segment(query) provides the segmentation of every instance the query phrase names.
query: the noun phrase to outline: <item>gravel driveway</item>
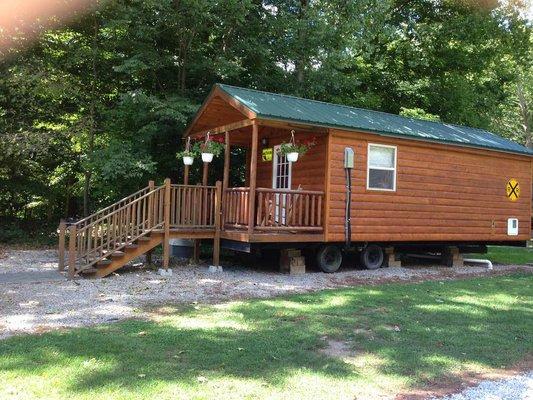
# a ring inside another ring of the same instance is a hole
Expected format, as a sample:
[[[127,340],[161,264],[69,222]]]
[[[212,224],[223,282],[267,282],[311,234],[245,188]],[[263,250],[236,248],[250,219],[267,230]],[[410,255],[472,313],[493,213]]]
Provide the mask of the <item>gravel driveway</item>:
[[[509,378],[497,380],[491,380],[485,381],[475,387],[467,389],[460,393],[449,396],[438,398],[441,400],[533,400],[533,372],[530,372]]]
[[[146,307],[167,303],[211,303],[244,298],[263,298],[289,293],[305,292],[329,288],[394,281],[408,281],[426,279],[453,279],[457,277],[500,273],[519,268],[511,266],[495,266],[493,271],[489,272],[483,267],[447,268],[439,267],[389,268],[373,271],[352,269],[332,274],[314,272],[298,276],[285,275],[272,271],[225,265],[223,273],[209,273],[206,265],[183,265],[173,268],[173,276],[161,277],[154,271],[142,269],[121,272],[104,279],[33,283],[7,283],[0,285],[0,339],[19,333],[41,332],[56,328],[82,326],[114,321],[132,317],[149,317]],[[7,257],[0,259],[0,272],[39,271],[57,269],[57,255],[55,250],[24,250],[20,251],[7,251]]]

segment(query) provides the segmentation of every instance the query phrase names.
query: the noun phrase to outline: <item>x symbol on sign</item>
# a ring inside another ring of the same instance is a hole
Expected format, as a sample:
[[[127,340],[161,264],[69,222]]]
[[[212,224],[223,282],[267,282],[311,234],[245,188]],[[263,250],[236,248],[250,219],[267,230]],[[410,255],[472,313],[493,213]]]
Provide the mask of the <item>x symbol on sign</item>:
[[[510,191],[508,195],[508,197],[512,197],[513,193],[514,195],[514,196],[518,198],[518,192],[517,194],[516,190],[519,185],[517,182],[514,187],[511,183],[509,183]]]

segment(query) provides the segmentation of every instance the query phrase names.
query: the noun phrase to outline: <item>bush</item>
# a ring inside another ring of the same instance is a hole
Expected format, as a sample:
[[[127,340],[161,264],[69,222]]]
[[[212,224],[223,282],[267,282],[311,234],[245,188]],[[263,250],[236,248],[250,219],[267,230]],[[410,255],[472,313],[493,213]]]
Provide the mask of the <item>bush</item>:
[[[58,236],[56,231],[58,226],[47,221],[30,220],[30,221],[15,219],[17,218],[8,218],[0,217],[0,244],[15,245],[22,245],[32,247],[52,246],[57,244]]]

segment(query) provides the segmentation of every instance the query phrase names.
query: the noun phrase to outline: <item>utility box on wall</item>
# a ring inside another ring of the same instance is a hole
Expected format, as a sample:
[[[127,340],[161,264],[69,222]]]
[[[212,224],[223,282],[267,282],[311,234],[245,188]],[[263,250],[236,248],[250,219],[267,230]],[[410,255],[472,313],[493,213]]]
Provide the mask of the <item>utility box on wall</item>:
[[[355,154],[353,149],[349,147],[346,147],[344,151],[344,168],[349,169],[353,169],[354,167],[354,162]]]

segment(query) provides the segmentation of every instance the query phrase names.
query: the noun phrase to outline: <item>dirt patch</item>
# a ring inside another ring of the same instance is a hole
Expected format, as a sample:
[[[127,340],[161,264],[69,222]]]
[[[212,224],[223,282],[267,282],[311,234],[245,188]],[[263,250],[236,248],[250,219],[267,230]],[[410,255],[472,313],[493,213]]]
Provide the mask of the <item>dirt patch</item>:
[[[355,354],[355,353],[347,342],[338,340],[329,339],[325,339],[326,341],[326,347],[319,350],[319,352],[329,357],[344,359],[352,358]]]
[[[467,272],[459,272],[451,268],[427,267],[423,269],[419,267],[411,269],[418,272],[407,278],[403,277],[390,276],[376,277],[370,281],[369,280],[350,276],[343,278],[342,283],[347,286],[369,285],[369,286],[386,284],[387,283],[414,283],[428,281],[438,281],[470,279],[474,277],[500,276],[516,272],[533,272],[533,268],[527,265],[523,266],[510,266],[498,265],[492,270],[482,269],[480,270],[475,267],[463,267],[472,270]]]
[[[433,397],[443,397],[462,392],[466,389],[479,385],[482,382],[488,380],[495,380],[513,377],[519,374],[533,370],[533,354],[528,354],[524,359],[509,368],[501,369],[492,369],[484,371],[463,371],[457,374],[440,376],[437,380],[430,380],[419,387],[397,395],[395,400],[424,400]]]

